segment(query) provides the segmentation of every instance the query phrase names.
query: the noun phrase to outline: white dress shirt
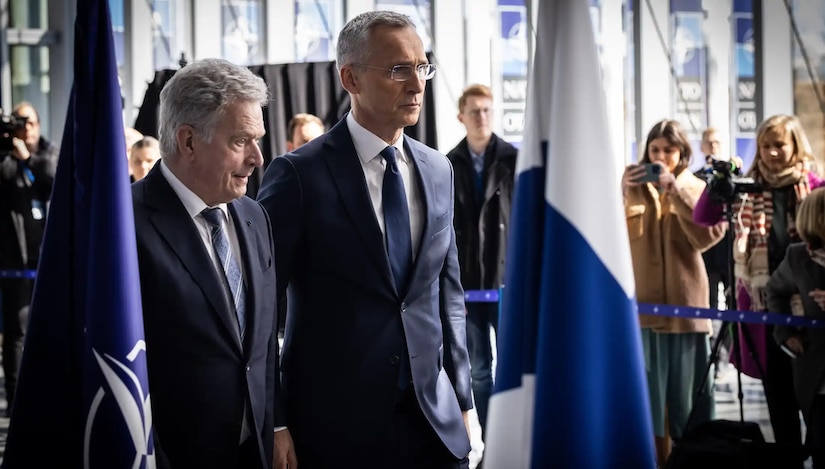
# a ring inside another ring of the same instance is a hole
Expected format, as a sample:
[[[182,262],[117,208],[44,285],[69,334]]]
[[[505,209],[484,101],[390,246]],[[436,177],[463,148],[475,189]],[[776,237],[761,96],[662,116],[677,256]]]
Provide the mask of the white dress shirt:
[[[244,274],[244,266],[234,222],[226,204],[220,204],[215,207],[209,207],[203,200],[180,181],[165,164],[161,158],[160,169],[162,174],[178,197],[192,219],[197,229],[201,239],[215,267],[219,272],[223,272],[223,266],[218,263],[214,247],[211,240],[211,230],[210,226],[200,213],[207,208],[220,208],[225,217],[225,225],[231,249],[243,277]]]
[[[388,144],[358,123],[351,112],[347,115],[346,122],[362,167],[373,208],[380,228],[384,236],[385,250],[386,248],[386,236],[382,197],[383,179],[387,161],[379,154]],[[409,209],[413,260],[416,257],[423,227],[424,217],[422,200],[414,165],[406,153],[403,143],[404,133],[392,146],[396,149],[397,164],[404,184]]]

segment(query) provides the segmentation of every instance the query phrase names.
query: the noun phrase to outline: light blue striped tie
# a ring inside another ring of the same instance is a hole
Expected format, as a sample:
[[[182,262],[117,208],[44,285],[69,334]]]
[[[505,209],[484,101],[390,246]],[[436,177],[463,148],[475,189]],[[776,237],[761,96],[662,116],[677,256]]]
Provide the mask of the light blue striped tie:
[[[225,274],[224,278],[232,296],[236,312],[241,338],[245,335],[245,292],[242,274],[237,261],[231,250],[227,232],[224,228],[225,224],[225,217],[221,208],[206,208],[200,213],[209,225],[211,230],[211,239],[218,261],[221,265]]]

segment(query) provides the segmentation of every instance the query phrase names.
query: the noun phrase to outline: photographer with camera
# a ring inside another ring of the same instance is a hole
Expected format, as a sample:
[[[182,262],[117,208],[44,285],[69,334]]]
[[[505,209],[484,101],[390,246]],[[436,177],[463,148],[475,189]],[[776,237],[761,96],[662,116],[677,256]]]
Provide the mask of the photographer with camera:
[[[47,208],[51,193],[59,152],[57,148],[41,136],[39,115],[30,103],[22,102],[15,107],[11,116],[0,115],[0,193],[0,269],[6,273],[37,268],[41,242],[45,225]],[[3,339],[2,353],[8,414],[13,403],[34,280],[25,278],[10,278],[5,275],[0,277],[0,287],[2,293]]]
[[[810,145],[798,118],[788,115],[775,115],[765,120],[758,128],[756,154],[746,177],[752,178],[752,182],[737,179],[730,164],[716,165],[714,178],[706,191],[701,195],[694,212],[694,221],[704,225],[714,225],[723,219],[725,206],[731,206],[734,223],[733,251],[736,301],[739,310],[767,312],[766,284],[781,262],[789,245],[801,241],[795,225],[797,210],[802,200],[815,188],[823,184],[818,175],[806,169],[805,162],[813,158]],[[802,442],[799,415],[799,406],[794,395],[791,360],[772,339],[773,327],[753,324],[741,324],[742,340],[738,340],[741,353],[731,353],[732,361],[743,373],[762,379],[773,432],[777,443],[799,446]],[[757,360],[751,359],[752,352]]]
[[[708,307],[709,289],[706,271],[701,253],[720,240],[724,232],[723,226],[705,227],[693,222],[693,206],[707,185],[688,170],[691,157],[691,146],[678,121],[666,120],[656,124],[649,132],[640,164],[627,166],[622,179],[624,202],[638,302]],[[677,441],[685,433],[691,408],[697,409],[690,423],[694,425],[713,419],[714,406],[710,381],[706,382],[702,398],[694,403],[693,392],[704,380],[703,372],[709,361],[711,322],[707,319],[692,319],[639,314],[645,359],[658,463],[662,468],[670,455],[670,438]]]

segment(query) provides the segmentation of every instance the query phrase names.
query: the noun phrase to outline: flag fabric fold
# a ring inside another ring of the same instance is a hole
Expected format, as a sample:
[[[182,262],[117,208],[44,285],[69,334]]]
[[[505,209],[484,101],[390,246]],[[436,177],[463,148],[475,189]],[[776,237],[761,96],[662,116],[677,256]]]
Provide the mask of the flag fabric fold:
[[[539,4],[536,51],[528,87],[525,137],[519,154],[498,343],[498,360],[495,390],[491,399],[484,463],[486,469],[557,468],[655,468],[655,452],[632,269],[616,159],[612,153],[598,55],[586,0],[556,0]]]
[[[131,192],[128,177],[120,93],[108,0],[77,0],[74,51],[74,79],[35,286],[21,369],[4,458],[5,469],[28,467],[96,468],[154,468],[150,405]]]

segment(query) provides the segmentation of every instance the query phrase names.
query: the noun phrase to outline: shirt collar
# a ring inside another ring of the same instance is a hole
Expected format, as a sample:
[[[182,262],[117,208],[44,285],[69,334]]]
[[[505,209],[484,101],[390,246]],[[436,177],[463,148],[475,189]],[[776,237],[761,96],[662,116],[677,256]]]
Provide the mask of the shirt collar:
[[[181,181],[177,177],[165,164],[164,158],[160,160],[160,169],[161,173],[176,194],[191,218],[197,217],[205,209],[210,207],[197,195],[193,192]],[[216,206],[222,210],[227,220],[229,219],[228,215],[227,204],[223,203]]]
[[[383,149],[388,146],[383,140],[357,122],[353,116],[352,112],[349,112],[346,118],[346,122],[356,151],[363,165],[367,163],[378,156]],[[402,161],[407,162],[407,157],[403,147],[404,132],[392,145],[396,150],[396,157]]]

